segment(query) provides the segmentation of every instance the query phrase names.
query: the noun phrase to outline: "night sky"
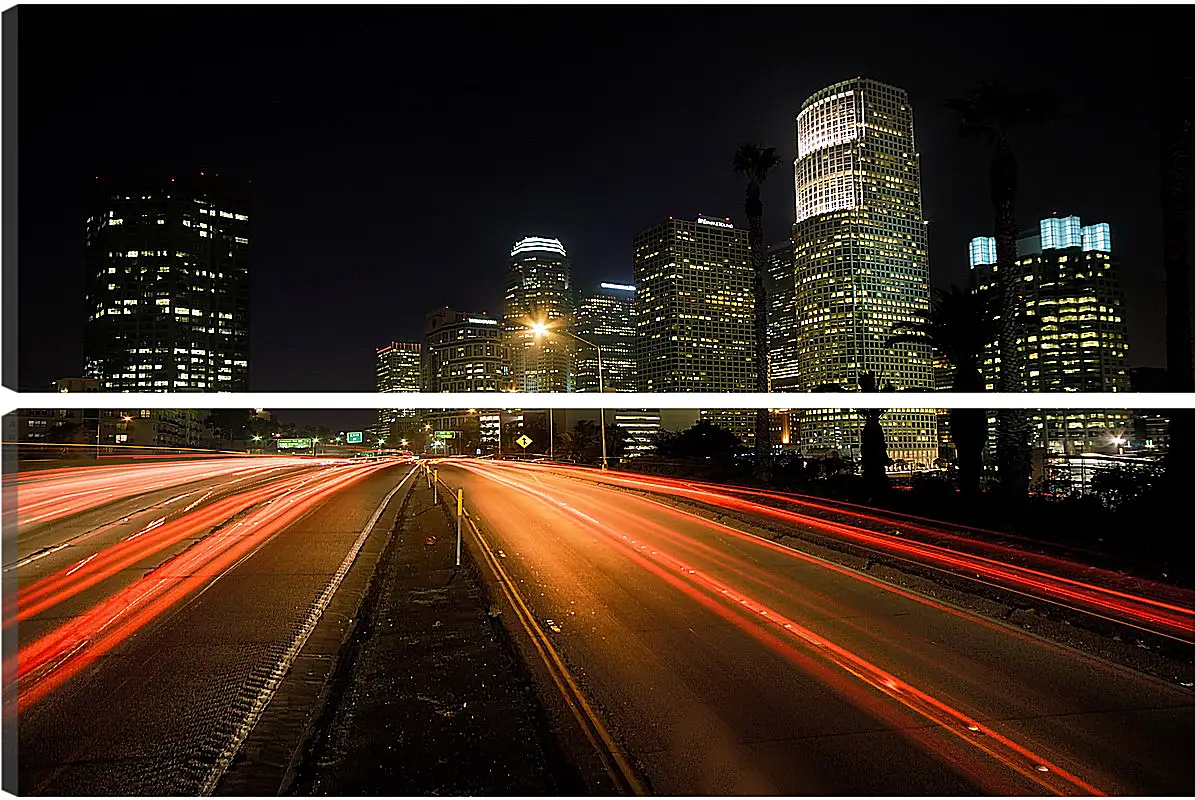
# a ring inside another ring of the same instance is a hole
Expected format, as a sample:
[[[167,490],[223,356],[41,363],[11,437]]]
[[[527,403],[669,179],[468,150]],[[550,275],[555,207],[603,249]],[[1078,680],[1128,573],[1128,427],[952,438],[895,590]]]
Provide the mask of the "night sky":
[[[671,215],[715,214],[744,224],[742,184],[729,165],[736,144],[751,138],[777,147],[783,161],[764,188],[766,234],[773,243],[788,238],[793,212],[794,116],[804,98],[821,87],[859,74],[905,87],[913,103],[934,285],[966,281],[968,239],[992,232],[984,145],[959,141],[943,101],[996,74],[1015,87],[1051,86],[1065,105],[1060,120],[1014,138],[1023,173],[1018,214],[1024,227],[1055,211],[1111,224],[1114,250],[1123,267],[1132,365],[1164,365],[1163,300],[1157,167],[1155,31],[1191,22],[1187,8],[1043,7],[487,7],[25,7],[20,7],[19,204],[20,383],[28,391],[81,371],[84,194],[95,175],[221,173],[252,179],[252,389],[259,391],[373,391],[373,349],[393,339],[421,339],[425,312],[442,305],[500,315],[504,266],[511,243],[526,234],[559,237],[568,249],[580,286],[632,279],[632,234]]]

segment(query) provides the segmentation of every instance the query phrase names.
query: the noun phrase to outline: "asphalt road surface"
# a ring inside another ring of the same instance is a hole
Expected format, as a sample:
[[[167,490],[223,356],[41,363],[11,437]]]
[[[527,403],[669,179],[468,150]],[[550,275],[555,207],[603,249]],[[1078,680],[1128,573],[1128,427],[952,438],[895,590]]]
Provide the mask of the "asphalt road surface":
[[[19,691],[4,713],[18,713],[18,779],[21,794],[190,795],[211,791],[295,652],[300,637],[310,629],[384,499],[412,469],[403,463],[323,463],[298,458],[86,469],[35,475],[18,486],[20,524],[15,549],[6,546],[5,626],[17,624]]]
[[[1190,688],[1143,675],[1027,633],[635,495],[587,483],[550,471],[482,461],[441,462],[438,473],[451,487],[463,486],[468,510],[591,702],[656,793],[837,795],[1074,794],[1190,795],[1195,790],[1190,753],[1195,752],[1195,701]]]

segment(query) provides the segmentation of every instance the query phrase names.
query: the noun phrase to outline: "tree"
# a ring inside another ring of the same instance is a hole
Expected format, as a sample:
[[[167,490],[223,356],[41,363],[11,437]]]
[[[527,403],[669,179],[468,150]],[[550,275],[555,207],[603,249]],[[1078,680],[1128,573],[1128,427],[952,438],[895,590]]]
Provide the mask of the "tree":
[[[1161,210],[1166,296],[1166,348],[1168,387],[1171,392],[1195,392],[1192,351],[1190,261],[1190,176],[1189,169],[1193,81],[1189,55],[1171,33],[1171,40],[1160,47],[1162,58],[1160,101]],[[1195,416],[1190,410],[1175,410],[1170,413],[1170,441],[1166,461],[1165,480],[1171,502],[1185,496],[1195,479]]]
[[[660,455],[671,458],[706,459],[729,459],[744,448],[742,443],[734,433],[703,419],[697,421],[692,427],[680,432],[662,431],[657,440],[657,449]]]
[[[607,442],[608,458],[613,459],[621,459],[625,453],[627,443],[629,436],[626,429],[616,424],[611,423],[606,425],[606,436]]]
[[[212,429],[217,438],[228,440],[244,438],[248,426],[254,415],[251,410],[243,409],[220,409],[214,411],[203,421],[204,425]]]
[[[952,389],[961,392],[981,392],[986,388],[981,368],[984,348],[994,332],[989,299],[986,294],[968,292],[953,284],[949,290],[934,289],[928,314],[922,322],[895,326],[894,334],[887,342],[888,346],[906,342],[925,342],[944,357],[952,368]],[[978,492],[983,468],[983,451],[987,436],[986,412],[982,409],[956,409],[950,409],[950,428],[958,453],[960,493],[969,496]]]
[[[957,115],[961,137],[980,137],[992,147],[989,167],[990,197],[994,212],[994,235],[996,243],[996,272],[1000,289],[998,344],[1000,364],[996,389],[1001,392],[1024,392],[1022,362],[1017,341],[1021,337],[1020,292],[1020,274],[1015,263],[1017,230],[1015,203],[1018,184],[1018,164],[1009,139],[1010,132],[1025,125],[1046,120],[1056,115],[1057,104],[1054,95],[1046,90],[1012,91],[995,80],[981,83],[965,97],[948,100],[946,106]],[[1030,467],[1027,419],[1022,409],[1003,409],[997,412],[997,454],[1002,492],[1011,500],[1021,502],[1027,497]]]
[[[866,420],[861,435],[861,464],[863,484],[869,499],[874,500],[881,498],[890,487],[886,469],[892,462],[888,455],[884,433],[880,420],[886,409],[865,409],[861,411]],[[862,372],[858,378],[861,391],[865,393],[874,393],[879,391],[894,392],[896,388],[890,383],[880,390],[875,372]]]
[[[768,366],[766,267],[765,248],[762,219],[763,209],[760,193],[761,184],[780,161],[775,148],[747,142],[740,145],[733,158],[733,167],[736,173],[747,178],[744,209],[748,222],[749,244],[753,274],[755,390],[764,394],[769,391]],[[756,410],[755,439],[755,477],[763,482],[769,480],[771,455],[771,424],[769,408]]]

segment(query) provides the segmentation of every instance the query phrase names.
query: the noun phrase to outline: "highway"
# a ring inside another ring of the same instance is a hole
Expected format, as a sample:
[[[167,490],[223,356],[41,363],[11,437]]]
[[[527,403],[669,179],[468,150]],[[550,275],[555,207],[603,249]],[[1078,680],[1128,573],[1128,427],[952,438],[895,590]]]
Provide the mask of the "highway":
[[[565,469],[468,460],[440,461],[439,475],[449,488],[462,487],[471,518],[606,726],[654,793],[835,795],[1074,794],[1190,795],[1195,789],[1190,754],[1195,751],[1195,700],[1189,687],[1165,682],[771,542]],[[940,558],[969,556],[957,569],[1011,570],[1003,577],[1022,581],[1030,568],[1044,584],[1024,591],[1075,591],[1083,602],[1113,602],[1044,564],[1014,565],[987,552],[983,562],[957,542],[949,551],[921,550]],[[1163,608],[1135,595],[1116,611],[1128,615],[1158,608],[1157,626],[1184,625],[1186,607]],[[858,531],[839,522],[844,536]]]
[[[1170,640],[1184,646],[1195,645],[1195,591],[1130,576],[1071,557],[1049,552],[1062,549],[1004,534],[802,495],[649,476],[557,465],[523,464],[520,469],[546,470],[552,473],[696,502],[743,517],[812,532],[862,551],[878,554],[960,576],[1094,617],[1098,617]]]
[[[411,464],[392,461],[356,463],[295,458],[261,458],[45,471],[16,476],[16,547],[6,547],[6,584],[4,626],[17,625],[19,651],[6,656],[5,673],[18,675],[18,691],[4,711],[18,714],[19,784],[21,794],[190,795],[212,792],[320,616],[375,523],[390,525],[397,502],[383,516],[382,507],[412,470]]]

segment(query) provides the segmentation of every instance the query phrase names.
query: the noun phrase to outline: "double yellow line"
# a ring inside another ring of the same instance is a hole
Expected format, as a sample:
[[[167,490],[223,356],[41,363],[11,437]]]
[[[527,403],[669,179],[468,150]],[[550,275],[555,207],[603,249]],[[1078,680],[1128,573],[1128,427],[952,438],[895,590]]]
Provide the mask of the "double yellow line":
[[[499,584],[520,623],[529,636],[554,683],[598,756],[611,780],[622,794],[646,795],[650,793],[644,783],[639,778],[587,699],[548,636],[516,589],[514,583],[468,511],[464,509],[463,514],[488,564],[498,578]],[[440,482],[451,495],[451,487],[441,479]]]

